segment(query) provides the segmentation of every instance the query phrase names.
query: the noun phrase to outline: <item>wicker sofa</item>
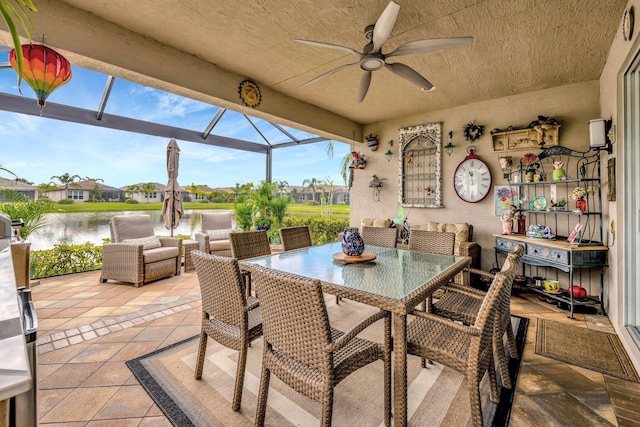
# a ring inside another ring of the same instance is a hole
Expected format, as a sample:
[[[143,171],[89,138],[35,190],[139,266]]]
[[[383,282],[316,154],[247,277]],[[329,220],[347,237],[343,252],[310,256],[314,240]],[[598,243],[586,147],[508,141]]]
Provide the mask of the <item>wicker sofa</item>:
[[[201,214],[201,218],[202,230],[194,235],[195,239],[199,244],[199,250],[207,254],[222,256],[231,256],[231,243],[229,239],[229,234],[233,232],[232,223],[232,212],[211,212]]]
[[[150,215],[116,215],[110,221],[111,243],[103,245],[103,261],[100,282],[105,283],[108,279],[125,282],[133,283],[136,288],[148,282],[175,275],[180,275],[181,267],[182,239],[176,238],[159,238],[155,236]]]
[[[479,244],[473,241],[473,225],[466,223],[450,223],[428,222],[424,225],[418,224],[411,224],[412,228],[422,229],[431,231],[452,232],[455,234],[454,253],[457,256],[469,256],[472,260],[470,268],[481,269],[481,248]],[[381,219],[363,218],[360,226],[389,227],[392,221],[388,219]],[[455,278],[455,283],[468,285],[471,284],[475,286],[481,284],[477,276],[470,279],[468,274],[461,272]],[[407,248],[407,246],[398,242],[398,248]]]

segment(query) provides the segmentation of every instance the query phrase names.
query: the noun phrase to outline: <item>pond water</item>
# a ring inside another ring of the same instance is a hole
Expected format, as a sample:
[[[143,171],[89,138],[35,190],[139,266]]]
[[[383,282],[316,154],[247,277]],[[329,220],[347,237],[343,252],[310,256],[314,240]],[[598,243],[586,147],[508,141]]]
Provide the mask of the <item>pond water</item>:
[[[146,211],[91,212],[63,213],[50,213],[45,216],[46,225],[40,229],[30,234],[27,239],[31,244],[31,250],[52,249],[55,243],[62,243],[77,244],[87,242],[102,245],[102,238],[110,238],[109,223],[111,217],[115,215],[138,214],[151,214],[155,234],[161,236],[170,236],[170,231],[164,225],[164,218],[160,210]],[[174,235],[182,234],[192,236],[200,230],[200,212],[211,212],[211,210],[186,210],[178,228],[174,229]]]

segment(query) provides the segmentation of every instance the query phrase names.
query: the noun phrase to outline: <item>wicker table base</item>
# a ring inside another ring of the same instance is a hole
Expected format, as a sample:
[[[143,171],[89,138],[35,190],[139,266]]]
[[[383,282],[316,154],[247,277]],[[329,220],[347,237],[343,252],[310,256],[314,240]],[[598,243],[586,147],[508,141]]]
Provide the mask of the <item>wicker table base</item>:
[[[196,270],[191,256],[191,251],[195,249],[199,249],[199,242],[192,240],[183,240],[182,244],[183,246],[185,255],[184,260],[184,271],[186,272]]]

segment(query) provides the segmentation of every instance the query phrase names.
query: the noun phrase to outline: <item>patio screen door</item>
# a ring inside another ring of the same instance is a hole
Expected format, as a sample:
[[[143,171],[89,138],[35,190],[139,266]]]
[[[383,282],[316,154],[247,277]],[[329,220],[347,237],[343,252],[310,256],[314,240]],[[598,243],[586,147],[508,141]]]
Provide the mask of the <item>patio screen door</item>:
[[[640,174],[638,166],[640,162],[640,55],[638,55],[625,74],[624,79],[624,152],[624,233],[625,237],[624,264],[625,308],[625,325],[635,341],[636,345],[640,347],[640,198],[638,192],[640,185]]]

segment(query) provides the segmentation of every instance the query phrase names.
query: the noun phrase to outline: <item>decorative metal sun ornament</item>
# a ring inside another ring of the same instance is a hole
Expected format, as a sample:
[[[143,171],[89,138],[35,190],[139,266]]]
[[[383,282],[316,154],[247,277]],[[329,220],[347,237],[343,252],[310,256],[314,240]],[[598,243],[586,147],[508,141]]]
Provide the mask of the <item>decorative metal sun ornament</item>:
[[[251,80],[245,79],[239,84],[238,91],[240,98],[245,105],[251,108],[255,108],[260,105],[261,101],[261,93],[259,88],[257,84]]]

